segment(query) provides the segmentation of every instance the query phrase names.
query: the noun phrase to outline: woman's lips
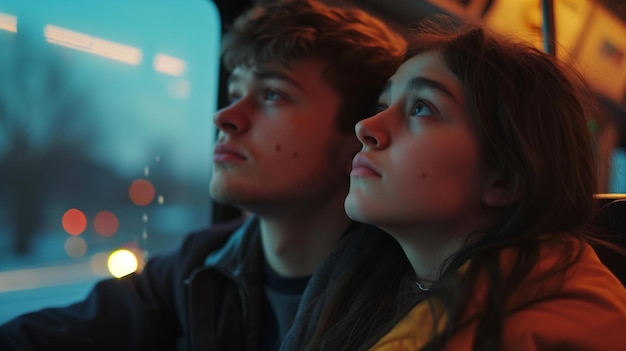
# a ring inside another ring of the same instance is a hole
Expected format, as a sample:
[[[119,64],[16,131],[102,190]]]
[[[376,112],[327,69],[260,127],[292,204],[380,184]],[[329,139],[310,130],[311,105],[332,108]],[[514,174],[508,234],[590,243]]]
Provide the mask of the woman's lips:
[[[360,176],[381,177],[381,175],[375,168],[369,160],[363,155],[359,153],[354,157],[352,165],[352,170],[350,174],[352,176]]]

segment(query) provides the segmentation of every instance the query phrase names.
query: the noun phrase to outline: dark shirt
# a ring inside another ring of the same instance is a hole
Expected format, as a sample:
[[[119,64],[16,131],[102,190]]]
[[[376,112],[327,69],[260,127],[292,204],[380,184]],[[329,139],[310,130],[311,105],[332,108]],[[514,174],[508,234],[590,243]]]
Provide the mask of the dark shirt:
[[[262,311],[263,328],[262,337],[262,351],[272,351],[277,350],[280,341],[291,325],[298,309],[302,295],[311,276],[298,277],[290,278],[281,276],[272,269],[265,260],[264,265],[264,276],[265,280],[264,289],[264,303]]]

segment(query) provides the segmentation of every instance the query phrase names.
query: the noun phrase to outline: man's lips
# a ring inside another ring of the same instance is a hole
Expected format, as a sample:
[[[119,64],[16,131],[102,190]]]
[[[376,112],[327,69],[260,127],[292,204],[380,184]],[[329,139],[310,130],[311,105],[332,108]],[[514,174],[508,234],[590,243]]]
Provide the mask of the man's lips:
[[[244,155],[233,147],[223,143],[215,145],[214,154],[214,162],[218,163],[223,162],[239,161],[248,159]]]
[[[365,156],[360,153],[358,153],[353,160],[352,166],[352,170],[350,174],[352,176],[368,176],[381,177],[381,175],[375,168],[372,164]]]

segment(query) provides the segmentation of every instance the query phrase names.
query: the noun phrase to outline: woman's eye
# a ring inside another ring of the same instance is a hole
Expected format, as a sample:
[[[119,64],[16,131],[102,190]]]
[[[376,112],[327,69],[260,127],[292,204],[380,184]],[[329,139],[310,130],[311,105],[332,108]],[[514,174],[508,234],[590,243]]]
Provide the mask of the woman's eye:
[[[431,107],[425,102],[422,100],[416,100],[413,104],[412,110],[410,115],[413,116],[431,116],[435,115],[435,113]]]

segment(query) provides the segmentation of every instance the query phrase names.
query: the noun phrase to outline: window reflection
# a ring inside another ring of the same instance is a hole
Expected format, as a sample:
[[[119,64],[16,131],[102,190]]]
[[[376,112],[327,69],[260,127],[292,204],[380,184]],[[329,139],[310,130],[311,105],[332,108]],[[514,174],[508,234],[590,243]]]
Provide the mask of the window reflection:
[[[212,118],[217,102],[220,24],[217,10],[211,2],[197,0],[179,1],[72,1],[36,2],[32,0],[5,0],[0,5],[0,131],[0,293],[55,284],[53,277],[39,278],[35,267],[81,264],[89,268],[93,281],[102,275],[102,265],[113,252],[128,252],[141,262],[149,255],[175,248],[186,233],[209,224],[211,211],[208,184],[211,164],[209,156],[214,134]],[[8,284],[8,273],[19,272],[34,278],[27,284]],[[85,282],[85,271],[72,265],[73,269],[52,270],[70,280],[74,272]]]

